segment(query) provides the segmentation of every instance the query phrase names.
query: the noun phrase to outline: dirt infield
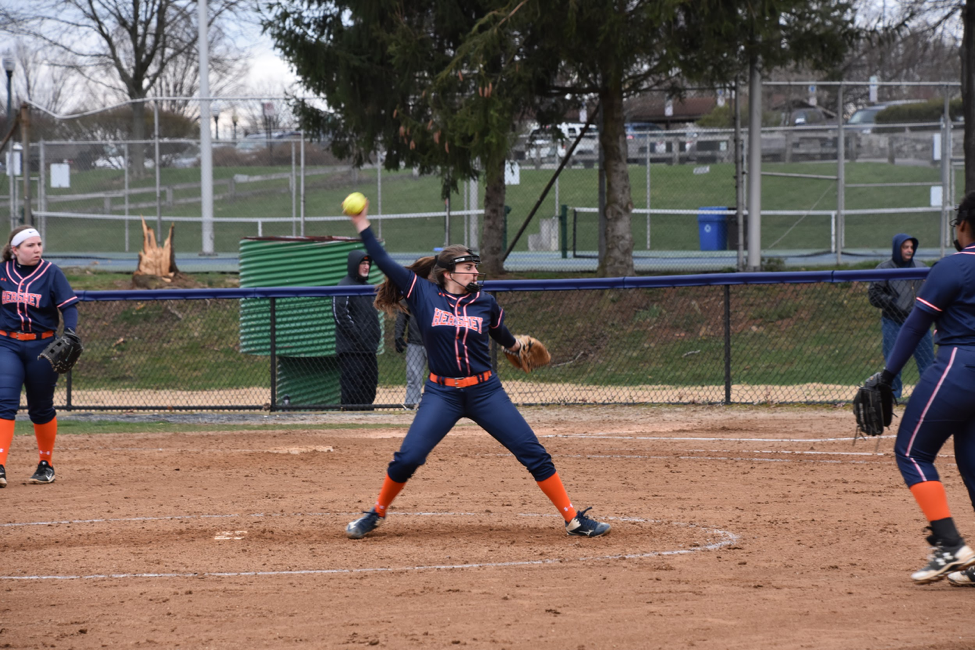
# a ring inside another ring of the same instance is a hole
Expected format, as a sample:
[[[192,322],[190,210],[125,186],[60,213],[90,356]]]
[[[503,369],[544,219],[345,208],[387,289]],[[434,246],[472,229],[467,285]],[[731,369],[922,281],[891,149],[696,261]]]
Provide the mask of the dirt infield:
[[[387,522],[361,542],[345,539],[343,525],[372,504],[386,465],[412,416],[405,413],[332,414],[306,418],[308,429],[248,431],[60,436],[54,460],[59,480],[49,487],[26,484],[37,459],[30,437],[17,436],[7,464],[8,486],[0,495],[0,648],[23,648],[353,648],[656,648],[975,649],[975,589],[912,585],[908,574],[924,562],[923,520],[893,465],[891,436],[852,445],[853,423],[847,408],[577,407],[523,410],[552,455],[575,503],[614,525],[610,536],[593,540],[568,538],[556,513],[522,467],[485,433],[466,420],[439,446],[396,501]],[[975,520],[949,446],[939,464],[960,529],[975,539]],[[343,429],[322,428],[337,423],[362,425]]]

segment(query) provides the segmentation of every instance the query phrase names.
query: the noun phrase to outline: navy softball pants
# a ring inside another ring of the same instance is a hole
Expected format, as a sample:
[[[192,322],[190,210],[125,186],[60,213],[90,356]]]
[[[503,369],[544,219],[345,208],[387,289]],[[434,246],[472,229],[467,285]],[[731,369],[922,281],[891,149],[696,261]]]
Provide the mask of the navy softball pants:
[[[52,339],[29,341],[20,341],[0,335],[0,419],[13,420],[19,408],[21,391],[25,387],[30,420],[36,424],[47,424],[57,415],[54,408],[54,392],[58,375],[47,360],[36,358]]]
[[[467,388],[454,388],[441,386],[428,379],[415,417],[400,448],[388,468],[388,476],[395,482],[406,482],[426,460],[428,455],[461,417],[468,417],[483,428],[515,456],[528,470],[536,481],[542,481],[554,475],[556,471],[550,456],[538,440],[535,434],[510,400],[497,376],[493,375],[487,382]]]
[[[899,427],[895,447],[896,460],[902,476],[909,487],[921,482],[940,480],[934,462],[940,450],[949,437],[954,436],[955,461],[975,507],[975,400],[972,393],[975,388],[975,348],[940,346],[934,363],[925,371],[910,398]]]

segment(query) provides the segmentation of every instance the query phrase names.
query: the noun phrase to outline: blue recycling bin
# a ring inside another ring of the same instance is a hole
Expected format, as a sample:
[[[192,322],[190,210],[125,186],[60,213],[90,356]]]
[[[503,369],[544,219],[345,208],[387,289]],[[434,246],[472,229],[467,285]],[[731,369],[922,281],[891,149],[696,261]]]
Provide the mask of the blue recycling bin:
[[[699,228],[700,251],[712,251],[727,250],[727,208],[723,206],[699,207],[697,219]]]

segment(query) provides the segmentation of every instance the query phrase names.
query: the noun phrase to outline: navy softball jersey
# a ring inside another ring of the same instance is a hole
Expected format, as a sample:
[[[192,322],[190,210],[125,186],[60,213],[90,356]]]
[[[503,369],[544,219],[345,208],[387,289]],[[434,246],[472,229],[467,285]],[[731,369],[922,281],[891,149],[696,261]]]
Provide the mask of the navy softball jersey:
[[[918,295],[916,305],[898,338],[887,369],[894,374],[902,368],[916,343],[932,323],[936,324],[936,341],[939,346],[935,362],[924,373],[911,396],[898,430],[895,452],[901,474],[909,487],[921,482],[941,480],[934,465],[938,452],[949,437],[953,436],[957,465],[971,498],[975,504],[975,400],[971,399],[975,382],[975,244],[962,251],[941,260],[932,269]]]
[[[504,324],[504,313],[492,295],[482,292],[454,295],[393,261],[376,239],[370,227],[360,233],[366,249],[379,268],[403,293],[411,314],[416,320],[427,352],[429,370],[435,375],[447,378],[461,378],[491,373],[483,382],[462,389],[440,384],[428,379],[415,418],[399,451],[395,453],[387,472],[392,481],[405,483],[461,417],[470,418],[506,447],[529,471],[537,482],[543,481],[556,473],[551,458],[505,392],[491,365],[489,336],[506,348],[517,343]]]
[[[26,389],[29,415],[32,422],[43,424],[54,418],[53,395],[58,376],[48,361],[36,357],[52,341],[51,334],[58,329],[60,309],[66,328],[75,329],[78,321],[77,306],[78,299],[61,270],[52,263],[42,260],[35,266],[24,266],[11,259],[0,266],[0,286],[2,301],[0,312],[0,375],[0,419],[13,420],[18,409],[22,387]],[[30,341],[15,338],[9,335],[33,334],[38,337]]]
[[[428,353],[428,367],[433,374],[446,377],[467,377],[491,370],[488,335],[505,347],[512,347],[516,340],[503,324],[503,311],[493,296],[482,291],[473,294],[453,295],[431,282],[394,262],[381,246],[369,228],[361,233],[366,249],[383,272],[403,293],[411,314],[417,320],[424,346]]]
[[[35,267],[23,266],[11,260],[4,263],[0,272],[0,288],[2,288],[2,311],[0,311],[0,331],[36,332],[55,331],[59,325],[58,311],[77,303],[78,299],[60,268],[50,262],[42,260]],[[70,329],[75,329],[77,322],[76,317],[74,323],[64,323]]]

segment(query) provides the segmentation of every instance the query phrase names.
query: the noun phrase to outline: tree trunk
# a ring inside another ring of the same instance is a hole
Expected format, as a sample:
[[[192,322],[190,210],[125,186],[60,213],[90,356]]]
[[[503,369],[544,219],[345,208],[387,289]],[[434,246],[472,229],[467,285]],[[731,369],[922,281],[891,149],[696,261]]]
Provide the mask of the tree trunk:
[[[175,261],[175,252],[172,244],[174,224],[170,226],[169,233],[164,245],[160,247],[157,243],[154,231],[147,226],[143,217],[142,226],[144,238],[142,251],[138,255],[138,268],[133,274],[133,282],[138,286],[145,286],[152,288],[148,283],[155,281],[170,282],[178,272]]]
[[[960,49],[962,77],[961,82],[964,122],[964,133],[963,142],[965,165],[965,195],[975,190],[975,0],[967,0],[962,11],[964,31],[962,45]]]
[[[634,275],[631,217],[633,207],[627,162],[622,89],[617,80],[606,85],[600,93],[601,110],[603,110],[603,128],[599,135],[605,167],[606,189],[605,228],[605,254],[599,261],[597,272],[602,278]]]
[[[131,166],[131,173],[134,178],[141,178],[145,176],[145,146],[142,142],[145,138],[145,103],[141,101],[136,101],[132,106],[132,116],[133,122],[131,139],[137,142],[130,150],[132,154],[130,162]]]
[[[504,181],[504,171],[505,161],[503,156],[498,163],[489,163],[485,173],[485,185],[484,216],[481,237],[481,247],[479,253],[481,260],[481,271],[487,274],[489,278],[503,275],[504,235],[506,189]]]

